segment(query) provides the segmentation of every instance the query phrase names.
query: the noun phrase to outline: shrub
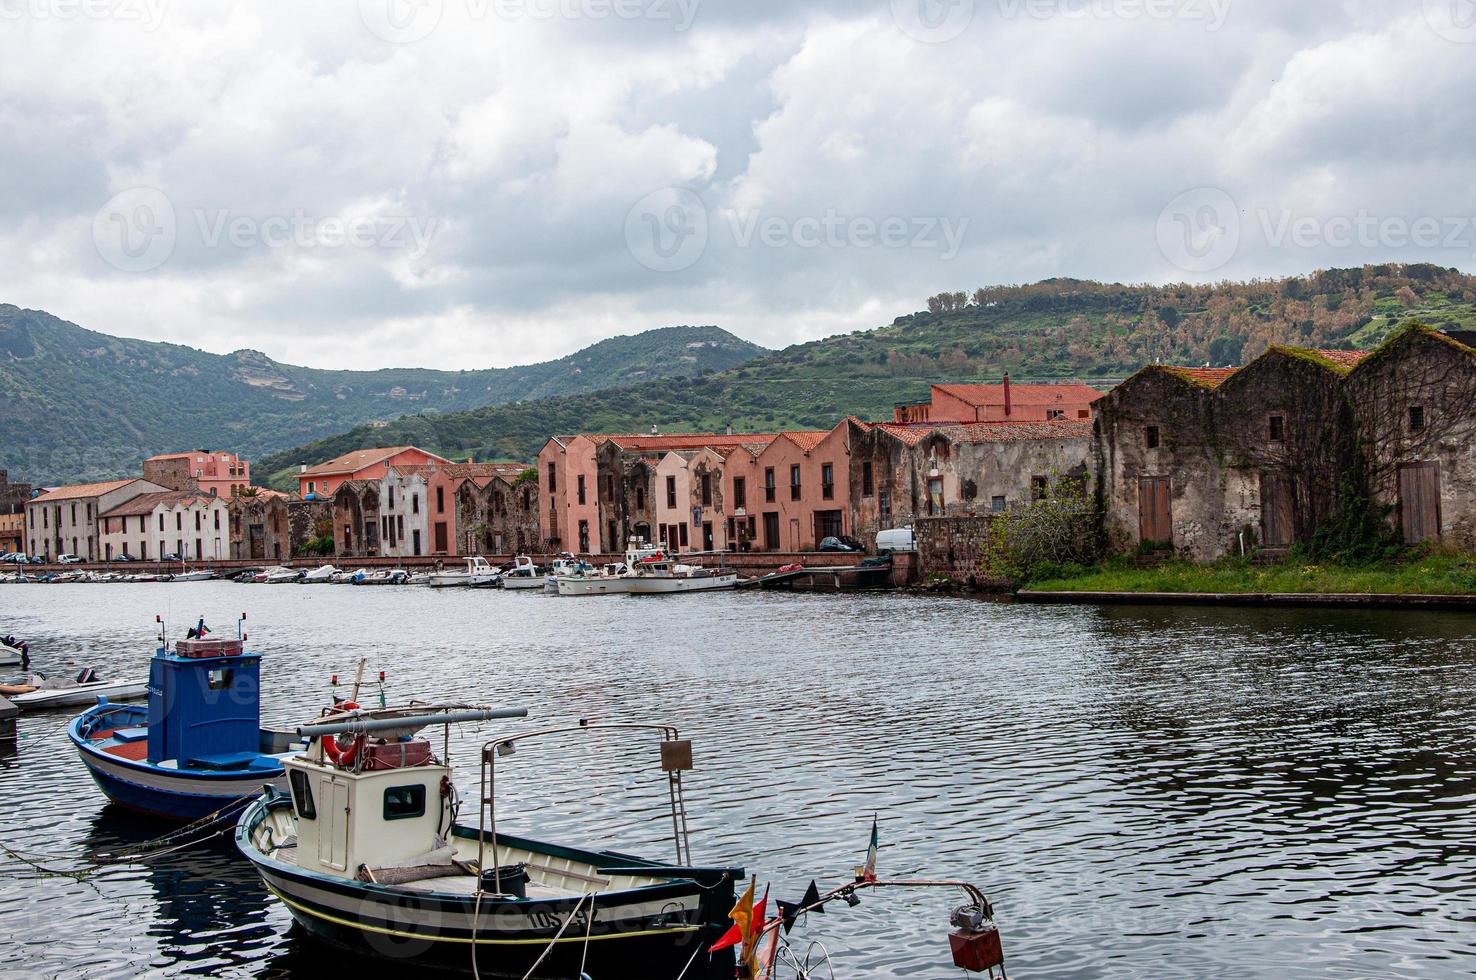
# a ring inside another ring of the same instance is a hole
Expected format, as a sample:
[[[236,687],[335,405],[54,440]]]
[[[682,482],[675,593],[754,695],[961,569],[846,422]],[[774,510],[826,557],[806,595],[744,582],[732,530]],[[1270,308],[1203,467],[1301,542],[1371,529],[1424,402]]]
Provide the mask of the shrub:
[[[991,523],[984,543],[981,570],[986,576],[1009,580],[1020,585],[1094,563],[1101,554],[1100,515],[1097,503],[1086,491],[1083,481],[1074,477],[1056,479],[1045,497],[996,516]]]

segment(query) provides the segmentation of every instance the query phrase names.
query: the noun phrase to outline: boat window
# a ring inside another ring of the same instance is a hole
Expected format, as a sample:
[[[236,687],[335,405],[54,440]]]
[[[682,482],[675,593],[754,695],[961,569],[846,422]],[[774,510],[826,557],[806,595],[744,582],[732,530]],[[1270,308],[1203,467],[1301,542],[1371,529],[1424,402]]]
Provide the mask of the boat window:
[[[385,820],[407,819],[423,816],[425,812],[425,785],[408,785],[387,788],[384,793],[383,816]]]
[[[295,808],[300,819],[316,820],[316,811],[310,784],[306,774],[303,770],[292,769],[289,775],[289,782]]]
[[[233,677],[233,668],[218,668],[208,671],[207,677],[209,690],[216,691],[223,690],[230,687]]]

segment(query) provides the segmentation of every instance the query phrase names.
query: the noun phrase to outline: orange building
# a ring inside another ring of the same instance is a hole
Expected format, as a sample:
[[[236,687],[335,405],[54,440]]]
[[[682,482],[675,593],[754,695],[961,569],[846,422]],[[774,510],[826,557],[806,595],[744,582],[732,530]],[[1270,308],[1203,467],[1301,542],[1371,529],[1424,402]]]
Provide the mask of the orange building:
[[[249,462],[233,453],[197,450],[155,455],[145,460],[142,469],[143,479],[177,491],[198,490],[228,499],[238,491],[250,486]]]
[[[893,423],[910,424],[929,423],[1020,422],[1090,420],[1092,403],[1106,394],[1083,384],[1012,384],[1007,373],[1000,384],[935,384],[931,386],[931,401],[925,404],[898,406],[894,411]]]
[[[412,446],[395,446],[353,451],[329,461],[312,466],[302,465],[299,474],[299,494],[304,499],[329,498],[342,483],[351,480],[381,480],[392,466],[410,466],[437,463],[446,464],[452,461]]]

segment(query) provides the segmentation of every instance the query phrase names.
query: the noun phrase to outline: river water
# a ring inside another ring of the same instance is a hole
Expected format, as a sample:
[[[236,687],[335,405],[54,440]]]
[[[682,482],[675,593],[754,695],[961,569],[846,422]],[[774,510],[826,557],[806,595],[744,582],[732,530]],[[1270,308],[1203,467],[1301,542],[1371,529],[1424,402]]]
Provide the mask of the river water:
[[[695,741],[696,768],[687,781],[695,863],[742,864],[794,900],[812,878],[838,885],[863,858],[873,813],[879,815],[883,876],[968,878],[995,902],[1012,977],[1466,977],[1476,970],[1476,617],[1457,614],[1013,606],[945,597],[742,594],[572,599],[485,591],[243,585],[215,583],[0,586],[0,629],[30,639],[37,669],[146,673],[156,612],[176,637],[202,613],[221,631],[245,610],[253,647],[264,654],[264,721],[293,724],[328,701],[330,674],[349,675],[360,657],[387,673],[390,701],[437,698],[528,707],[529,721],[462,730],[451,750],[466,797],[474,798],[476,747],[491,734],[587,718],[673,722]],[[296,932],[242,859],[224,847],[186,851],[75,881],[0,856],[0,968],[31,976],[320,976],[346,967]],[[649,744],[611,745],[580,739],[521,750],[499,774],[499,817],[514,831],[668,858],[663,782]],[[78,855],[150,836],[154,828],[106,805],[64,737],[67,713],[23,716],[19,751],[0,760],[5,844],[49,865],[72,867]],[[893,891],[811,918],[792,935],[798,951],[821,941],[841,978],[951,977],[947,919],[955,894]]]

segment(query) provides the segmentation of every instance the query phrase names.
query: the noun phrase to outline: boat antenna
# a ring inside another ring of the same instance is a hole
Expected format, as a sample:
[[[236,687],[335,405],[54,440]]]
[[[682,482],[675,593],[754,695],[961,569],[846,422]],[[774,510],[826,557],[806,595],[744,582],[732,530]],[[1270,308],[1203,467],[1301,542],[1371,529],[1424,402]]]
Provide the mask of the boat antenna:
[[[238,638],[244,642],[247,638],[243,629],[243,625],[246,619],[246,613],[242,612],[237,624],[238,628]]]
[[[156,614],[156,622],[158,625],[158,640],[161,650],[167,645],[166,634],[166,628],[161,615]]]

